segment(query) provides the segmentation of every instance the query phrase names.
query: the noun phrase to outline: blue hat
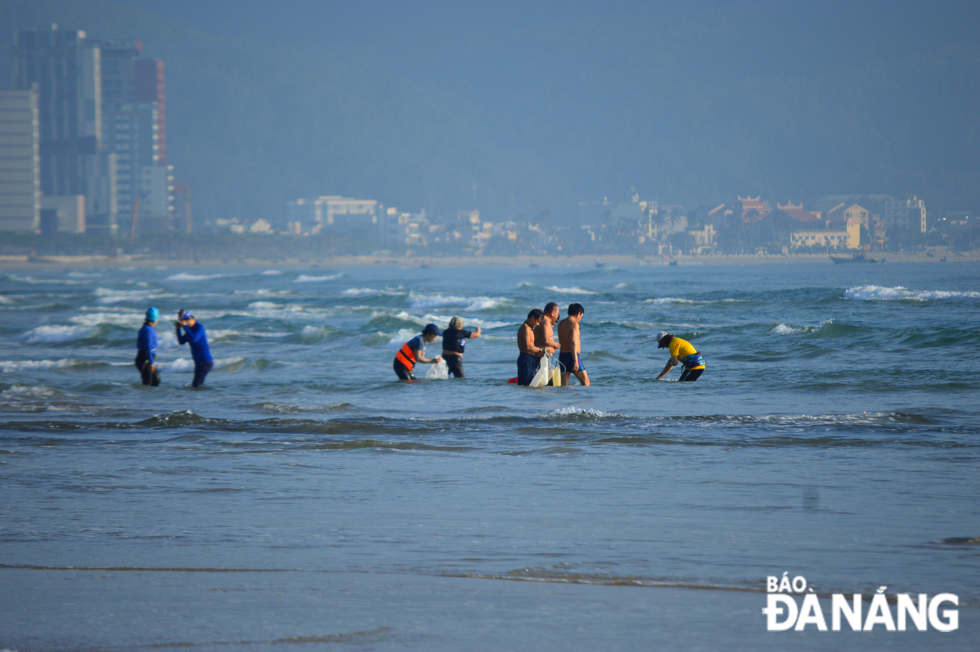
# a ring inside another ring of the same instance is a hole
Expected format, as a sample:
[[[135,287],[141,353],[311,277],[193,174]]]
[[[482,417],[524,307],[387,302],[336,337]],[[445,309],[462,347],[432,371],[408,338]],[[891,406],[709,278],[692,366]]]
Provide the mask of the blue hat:
[[[422,332],[424,335],[431,334],[437,336],[441,335],[441,331],[437,325],[431,323],[424,327]]]
[[[185,309],[180,309],[178,313],[178,321],[182,321],[193,318],[193,314],[189,311]]]
[[[145,320],[148,322],[156,322],[159,317],[159,310],[155,307],[150,307],[145,314]]]

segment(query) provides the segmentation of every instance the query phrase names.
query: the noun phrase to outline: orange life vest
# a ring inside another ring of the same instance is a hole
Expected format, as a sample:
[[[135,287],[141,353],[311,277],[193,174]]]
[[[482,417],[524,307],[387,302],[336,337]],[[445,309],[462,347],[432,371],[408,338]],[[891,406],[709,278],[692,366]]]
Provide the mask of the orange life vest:
[[[406,342],[396,354],[396,360],[397,360],[410,371],[415,367],[415,352]]]

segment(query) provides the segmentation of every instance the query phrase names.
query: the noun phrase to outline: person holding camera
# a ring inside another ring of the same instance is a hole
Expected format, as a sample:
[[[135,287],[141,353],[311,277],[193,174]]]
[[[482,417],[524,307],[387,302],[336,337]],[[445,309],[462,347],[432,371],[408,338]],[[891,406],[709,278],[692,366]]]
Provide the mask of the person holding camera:
[[[206,377],[213,367],[213,359],[209,349],[206,332],[203,324],[197,322],[192,313],[184,308],[178,312],[178,318],[173,323],[176,329],[176,333],[179,344],[189,344],[195,366],[192,387],[199,387],[203,385]]]

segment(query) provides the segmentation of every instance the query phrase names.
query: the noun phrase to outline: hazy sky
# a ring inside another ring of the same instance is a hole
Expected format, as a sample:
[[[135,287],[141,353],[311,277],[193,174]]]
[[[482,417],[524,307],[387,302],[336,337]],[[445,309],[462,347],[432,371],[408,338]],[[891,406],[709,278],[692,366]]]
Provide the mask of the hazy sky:
[[[980,200],[980,0],[792,1],[610,2],[414,2],[291,0],[131,0],[127,3],[212,35],[238,44],[227,75],[207,78],[177,61],[177,45],[147,41],[149,56],[172,57],[168,78],[174,158],[202,199],[218,207],[232,198],[245,210],[259,204],[266,213],[297,193],[365,195],[413,209],[458,210],[473,205],[505,215],[606,196],[625,197],[631,189],[664,202],[714,202],[732,199],[736,193],[764,193],[779,201],[848,192],[917,193],[965,210]],[[249,99],[265,109],[261,120],[287,130],[265,135],[248,130],[250,106],[234,117],[216,113],[237,109],[207,95],[218,80],[230,91],[240,78],[256,85]],[[295,65],[309,60],[309,93],[280,108],[275,66]],[[234,169],[233,147],[252,147],[250,169]],[[294,107],[318,107],[337,98],[339,109],[322,117]],[[246,62],[241,43],[262,42],[262,54]],[[276,48],[296,48],[299,56],[275,58]],[[472,184],[487,189],[473,201]],[[321,134],[307,146],[305,133]],[[107,36],[141,38],[139,32]]]

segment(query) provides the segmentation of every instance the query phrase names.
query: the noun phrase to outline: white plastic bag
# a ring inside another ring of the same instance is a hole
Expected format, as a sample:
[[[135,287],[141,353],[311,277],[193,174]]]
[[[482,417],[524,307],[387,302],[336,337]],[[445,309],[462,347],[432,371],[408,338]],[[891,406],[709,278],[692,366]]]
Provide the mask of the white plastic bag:
[[[551,376],[551,372],[549,363],[551,359],[547,356],[543,356],[541,357],[537,371],[531,381],[529,387],[542,387],[547,386]]]
[[[431,365],[429,370],[426,375],[426,380],[443,379],[449,379],[448,366],[445,360],[442,360],[435,364]]]

